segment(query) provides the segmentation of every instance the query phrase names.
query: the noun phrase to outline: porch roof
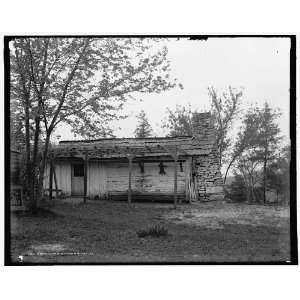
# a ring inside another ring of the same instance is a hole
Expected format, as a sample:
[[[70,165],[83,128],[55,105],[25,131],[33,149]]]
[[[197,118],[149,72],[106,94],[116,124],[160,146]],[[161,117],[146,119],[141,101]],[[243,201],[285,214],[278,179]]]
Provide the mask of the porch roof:
[[[59,158],[81,157],[87,154],[89,158],[96,158],[103,159],[128,157],[129,155],[137,157],[169,156],[175,154],[182,156],[208,155],[210,153],[215,142],[215,131],[212,125],[210,113],[201,113],[199,117],[197,130],[195,130],[194,136],[159,137],[141,138],[105,138],[94,140],[62,141],[56,146],[52,148],[48,153],[54,157]]]

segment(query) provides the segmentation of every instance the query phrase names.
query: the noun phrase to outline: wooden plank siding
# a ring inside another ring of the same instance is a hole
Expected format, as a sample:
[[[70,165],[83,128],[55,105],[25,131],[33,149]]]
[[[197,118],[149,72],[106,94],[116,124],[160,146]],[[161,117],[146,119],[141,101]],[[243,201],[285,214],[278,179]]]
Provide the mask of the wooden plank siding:
[[[90,199],[96,198],[114,200],[127,200],[128,196],[128,162],[111,161],[107,162],[99,161],[89,161],[88,165],[87,184],[87,194]],[[153,162],[144,162],[144,173],[142,173],[138,162],[133,161],[132,168],[132,197],[133,201],[142,200],[150,200],[174,201],[174,161],[163,161],[164,168],[166,174],[159,174],[159,161]],[[61,189],[64,194],[71,196],[71,161],[56,161],[55,164],[56,176],[57,174],[58,189]],[[188,172],[189,165],[182,161],[182,171],[178,162],[177,185],[178,200],[185,200],[186,196],[186,172]],[[47,166],[44,183],[45,188],[49,186],[49,166]]]
[[[164,200],[173,201],[174,189],[174,162],[164,162],[165,170],[166,174],[159,174],[159,162],[144,163],[144,173],[142,173],[137,162],[133,162],[132,173],[132,184],[131,182],[133,200],[151,200],[155,201],[160,200]],[[127,199],[128,181],[128,163],[111,163],[106,165],[107,173],[107,187],[109,199],[123,200]],[[178,198],[185,199],[185,172],[181,172],[179,168],[178,172],[177,185]],[[183,170],[185,164],[183,162]]]
[[[108,193],[107,186],[107,182],[106,178],[107,168],[103,166],[103,162],[95,162],[91,161],[93,162],[89,162],[88,169],[88,193],[89,197],[93,199],[97,196],[102,199],[107,197]]]

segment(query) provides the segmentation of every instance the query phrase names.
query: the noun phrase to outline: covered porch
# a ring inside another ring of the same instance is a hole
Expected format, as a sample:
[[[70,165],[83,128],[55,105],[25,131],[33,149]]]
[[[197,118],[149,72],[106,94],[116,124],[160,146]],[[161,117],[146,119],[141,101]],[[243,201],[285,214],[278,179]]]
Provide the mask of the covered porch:
[[[70,161],[71,183],[71,197],[81,198],[84,204],[91,195],[103,195],[103,199],[122,200],[126,199],[129,204],[133,201],[154,201],[158,199],[168,201],[172,200],[175,206],[182,201],[190,202],[196,198],[196,194],[192,175],[193,163],[191,151],[195,151],[194,147],[195,143],[194,138],[190,137],[172,138],[130,139],[103,139],[98,142],[64,142],[51,150],[48,157],[49,175],[48,185],[49,198],[53,199],[54,192],[60,193],[60,188],[56,170],[62,162]],[[106,193],[90,192],[98,188]],[[126,188],[116,188],[126,184]]]

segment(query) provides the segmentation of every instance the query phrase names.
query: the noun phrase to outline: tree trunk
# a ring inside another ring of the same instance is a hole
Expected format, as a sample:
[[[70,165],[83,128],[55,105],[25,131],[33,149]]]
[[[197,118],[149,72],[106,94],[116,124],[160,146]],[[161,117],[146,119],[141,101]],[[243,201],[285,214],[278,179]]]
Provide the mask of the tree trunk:
[[[128,167],[128,172],[129,170],[128,177],[128,203],[130,206],[132,199],[132,189],[131,185],[132,177],[132,158],[129,154],[128,159],[129,164]]]
[[[83,202],[86,203],[87,201],[87,184],[88,168],[88,154],[86,151],[84,159],[84,197]]]
[[[58,185],[56,173],[55,168],[55,163],[53,158],[52,163],[53,173],[54,177],[54,181],[56,193],[56,195],[55,193],[56,197],[57,199],[59,194],[58,191]]]
[[[177,174],[178,160],[177,153],[174,157],[174,207],[176,210],[177,202]]]
[[[53,179],[53,169],[52,162],[51,159],[49,164],[50,166],[49,182],[49,198],[51,202],[52,199],[52,195]]]
[[[263,175],[263,203],[266,204],[266,174],[267,160],[265,156],[264,160]]]
[[[225,173],[224,179],[224,183],[225,185],[226,181],[229,170],[233,163],[236,159],[238,156],[234,156],[228,165]]]
[[[37,181],[38,186],[37,188],[36,197],[35,201],[37,206],[40,206],[41,202],[42,193],[43,185],[44,175],[46,164],[48,151],[50,140],[50,138],[51,132],[48,132],[46,136],[45,144],[41,164],[39,170],[39,177]]]
[[[25,190],[26,190],[25,197],[24,205],[26,210],[30,211],[35,210],[36,206],[35,207],[34,194],[34,177],[33,168],[31,162],[31,158],[30,139],[30,129],[29,118],[30,120],[29,113],[29,95],[26,95],[25,104],[25,108],[24,106],[25,112],[25,146],[26,158],[25,185],[26,185]]]

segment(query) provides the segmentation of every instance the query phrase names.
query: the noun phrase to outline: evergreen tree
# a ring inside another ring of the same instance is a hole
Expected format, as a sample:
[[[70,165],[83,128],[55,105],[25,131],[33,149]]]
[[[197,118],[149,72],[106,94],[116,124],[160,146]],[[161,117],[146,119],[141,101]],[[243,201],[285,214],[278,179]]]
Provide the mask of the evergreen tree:
[[[276,153],[279,147],[279,143],[281,139],[279,135],[280,129],[276,121],[280,114],[270,108],[266,101],[262,110],[258,110],[259,121],[260,125],[259,136],[258,135],[260,148],[257,152],[258,157],[262,159],[263,165],[263,202],[266,203],[266,198],[267,176],[267,167],[268,163],[276,159]]]
[[[271,162],[267,168],[267,186],[268,190],[272,190],[276,192],[276,202],[279,203],[279,196],[283,197],[283,198],[287,204],[289,200],[290,182],[289,183],[290,175],[290,148],[291,147],[287,146],[281,149],[280,154],[275,160]]]
[[[235,146],[237,155],[236,158],[238,168],[241,173],[247,174],[247,179],[249,176],[249,190],[255,190],[255,185],[254,180],[258,173],[263,181],[259,183],[262,188],[262,194],[263,202],[266,203],[267,174],[268,164],[271,164],[277,158],[281,137],[279,136],[280,130],[276,120],[280,114],[276,111],[270,108],[266,101],[263,108],[256,107],[250,108],[245,116],[243,123],[244,123],[244,127],[238,135],[238,139]],[[253,192],[250,198],[255,198]]]
[[[152,135],[152,131],[153,131],[151,126],[149,123],[148,119],[144,110],[141,110],[141,111],[137,116],[138,123],[136,128],[134,132],[136,138],[144,138],[149,137]]]

